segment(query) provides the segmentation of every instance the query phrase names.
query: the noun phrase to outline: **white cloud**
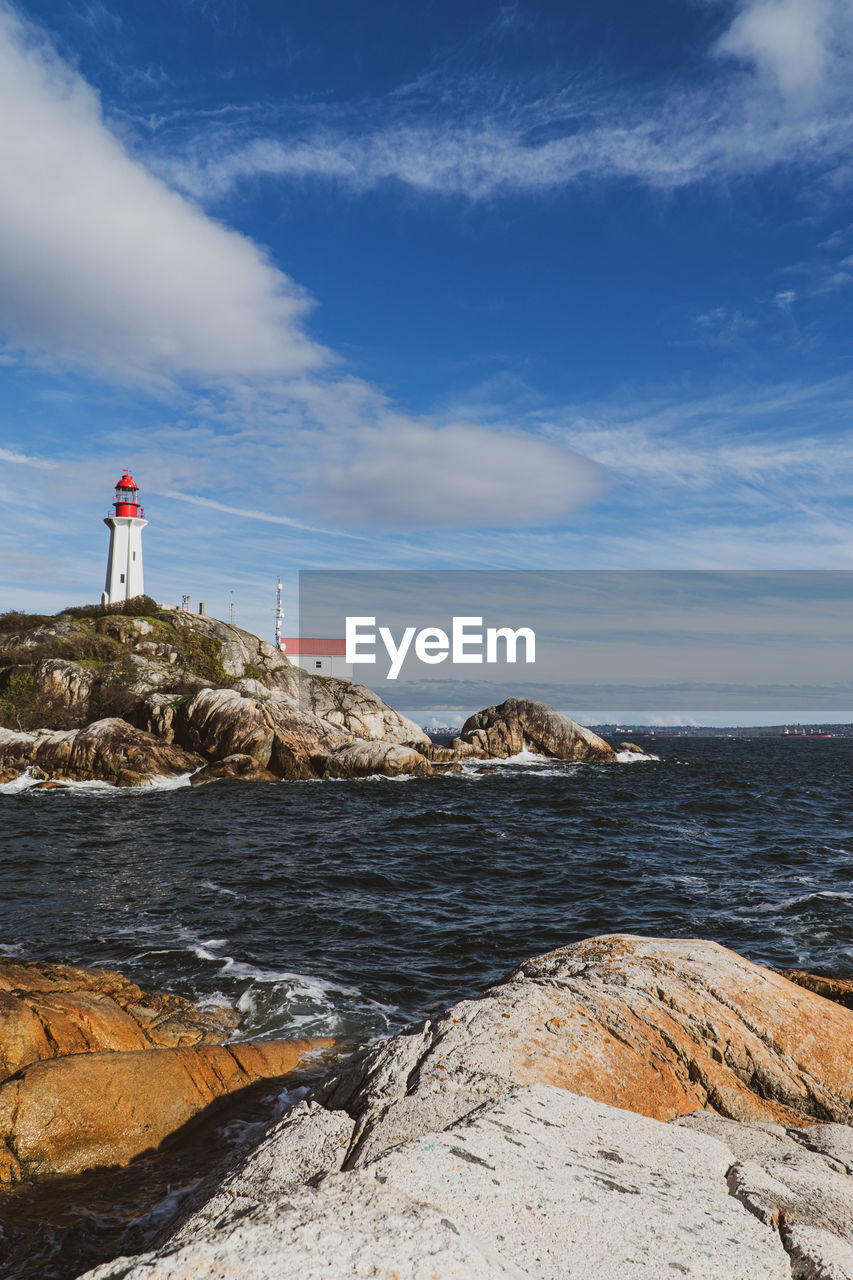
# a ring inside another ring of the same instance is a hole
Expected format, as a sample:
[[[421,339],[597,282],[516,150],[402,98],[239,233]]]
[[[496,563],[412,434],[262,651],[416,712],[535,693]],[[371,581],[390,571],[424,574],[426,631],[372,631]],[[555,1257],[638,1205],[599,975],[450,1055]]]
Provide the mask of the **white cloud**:
[[[274,266],[254,243],[211,219],[131,159],[106,126],[97,94],[10,8],[0,4],[0,329],[12,343],[28,352],[123,378],[168,379],[184,376],[213,382],[233,375],[293,374],[323,364],[328,354],[305,335],[302,325],[309,303],[302,290]]]
[[[4,448],[0,448],[0,461],[7,463],[32,467],[43,469],[55,469],[57,464],[47,459],[28,455],[12,450]]]
[[[411,422],[399,421],[363,431],[345,463],[325,462],[319,480],[305,495],[312,505],[335,512],[344,525],[414,529],[496,528],[562,523],[576,508],[601,492],[606,484],[604,469],[557,443],[532,436],[506,433],[461,422],[439,427]]]
[[[106,125],[96,93],[0,0],[0,329],[30,356],[96,371],[113,379],[200,382],[212,390],[196,406],[193,425],[173,430],[174,451],[151,456],[152,431],[144,433],[150,491],[183,493],[186,500],[236,518],[270,522],[309,532],[375,524],[397,529],[488,524],[509,527],[556,520],[600,491],[601,470],[552,442],[519,439],[498,430],[413,421],[395,410],[378,390],[357,377],[330,373],[331,355],[307,337],[302,326],[308,303],[299,287],[274,266],[256,245],[208,217],[129,156]],[[261,474],[268,501],[263,508],[253,501]],[[217,500],[197,492],[219,480]],[[125,430],[120,447],[124,458],[132,441]],[[33,461],[10,451],[8,462]],[[203,449],[203,461],[187,463]]]
[[[747,0],[729,28],[716,44],[715,51],[753,64],[760,76],[769,80],[789,99],[823,97],[827,91],[832,62],[842,51],[837,42],[841,33],[850,22],[850,11],[846,0]]]

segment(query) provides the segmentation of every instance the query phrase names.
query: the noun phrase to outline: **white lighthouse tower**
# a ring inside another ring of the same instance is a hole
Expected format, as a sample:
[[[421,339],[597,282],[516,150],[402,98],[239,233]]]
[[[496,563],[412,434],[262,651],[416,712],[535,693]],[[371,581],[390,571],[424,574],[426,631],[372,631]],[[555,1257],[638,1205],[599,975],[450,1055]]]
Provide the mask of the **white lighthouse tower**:
[[[105,589],[102,598],[102,604],[112,604],[144,594],[141,532],[148,522],[143,518],[145,510],[138,505],[138,487],[129,472],[125,469],[115,489],[114,515],[106,517],[104,522],[110,529],[110,540]]]

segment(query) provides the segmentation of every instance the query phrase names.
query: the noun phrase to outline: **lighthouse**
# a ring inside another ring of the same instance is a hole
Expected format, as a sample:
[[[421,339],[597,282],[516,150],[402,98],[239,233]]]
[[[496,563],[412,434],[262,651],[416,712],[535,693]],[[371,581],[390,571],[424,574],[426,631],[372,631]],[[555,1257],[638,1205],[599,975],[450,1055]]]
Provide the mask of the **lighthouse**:
[[[115,490],[114,514],[106,517],[104,523],[110,528],[110,540],[105,588],[102,598],[102,604],[113,604],[144,594],[141,534],[148,521],[143,518],[144,510],[138,504],[138,487],[128,471],[124,470]]]

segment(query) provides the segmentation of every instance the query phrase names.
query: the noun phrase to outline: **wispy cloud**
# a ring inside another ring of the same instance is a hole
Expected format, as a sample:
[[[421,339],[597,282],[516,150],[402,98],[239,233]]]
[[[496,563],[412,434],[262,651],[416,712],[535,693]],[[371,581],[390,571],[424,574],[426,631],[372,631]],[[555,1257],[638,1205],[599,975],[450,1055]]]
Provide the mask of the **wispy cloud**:
[[[709,26],[703,71],[688,81],[615,87],[594,82],[579,70],[555,89],[474,75],[467,82],[456,64],[444,76],[439,69],[379,101],[297,107],[283,113],[277,130],[246,117],[230,126],[220,120],[214,133],[200,129],[177,156],[157,145],[154,161],[175,183],[199,198],[215,198],[243,181],[263,177],[330,180],[360,192],[393,181],[422,193],[482,200],[503,192],[543,193],[589,183],[628,179],[661,190],[764,173],[782,164],[838,176],[848,162],[853,135],[853,10],[847,0],[742,0],[727,30],[714,40]],[[507,6],[498,22],[517,26],[517,9]]]
[[[360,541],[369,541],[365,537],[339,529],[322,528],[303,523],[295,519],[258,508],[249,509],[230,505],[214,500],[174,490],[168,490],[159,495],[168,499],[235,516],[245,520],[258,521],[287,527],[305,532]],[[158,490],[150,491],[156,494]]]

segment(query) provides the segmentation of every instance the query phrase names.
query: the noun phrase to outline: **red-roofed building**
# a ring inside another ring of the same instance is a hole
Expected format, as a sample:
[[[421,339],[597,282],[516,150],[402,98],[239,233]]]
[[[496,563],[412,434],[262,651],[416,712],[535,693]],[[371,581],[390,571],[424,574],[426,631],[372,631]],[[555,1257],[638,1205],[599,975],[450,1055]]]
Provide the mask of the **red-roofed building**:
[[[290,661],[315,675],[328,676],[352,681],[352,665],[346,662],[346,644],[345,639],[313,637],[282,637],[279,642],[281,650]]]

